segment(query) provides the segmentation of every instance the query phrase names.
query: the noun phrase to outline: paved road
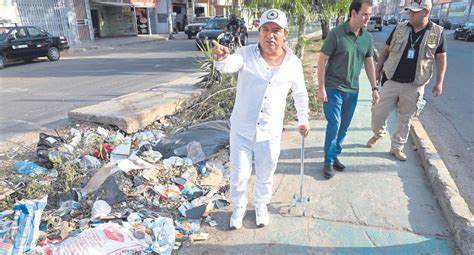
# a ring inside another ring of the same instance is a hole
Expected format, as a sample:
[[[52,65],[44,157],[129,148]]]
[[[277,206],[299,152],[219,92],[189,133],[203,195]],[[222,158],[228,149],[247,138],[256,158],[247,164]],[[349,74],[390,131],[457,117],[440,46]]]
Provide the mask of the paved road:
[[[427,131],[443,160],[446,164],[459,189],[469,206],[470,210],[474,212],[474,189],[472,183],[474,183],[474,169],[473,165],[474,157],[474,133],[472,123],[474,123],[474,90],[472,87],[474,76],[473,68],[474,64],[474,42],[469,42],[454,40],[452,36],[452,31],[447,30],[448,58],[448,67],[445,79],[443,95],[437,99],[433,97],[431,91],[435,79],[435,75],[425,92],[425,97],[427,100],[427,104],[420,117],[422,123]],[[377,48],[381,50],[385,42],[394,26],[385,27],[381,33],[377,32],[372,33]]]
[[[30,64],[17,64],[0,71],[0,140],[4,140],[30,132],[35,132],[44,128],[56,128],[64,126],[67,122],[67,115],[68,111],[84,106],[90,105],[139,90],[151,88],[170,81],[188,73],[193,73],[199,69],[194,58],[199,55],[192,40],[184,39],[184,35],[180,35],[177,40],[142,43],[134,45],[123,46],[118,50],[108,46],[104,51],[93,51],[84,53],[79,56],[69,57],[63,57],[59,62],[50,62],[45,59],[40,59]]]

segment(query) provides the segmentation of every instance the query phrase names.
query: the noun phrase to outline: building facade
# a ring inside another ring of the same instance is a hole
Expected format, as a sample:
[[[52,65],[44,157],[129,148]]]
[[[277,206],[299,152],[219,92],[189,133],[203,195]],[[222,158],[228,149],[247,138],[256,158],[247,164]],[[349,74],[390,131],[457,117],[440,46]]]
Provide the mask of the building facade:
[[[71,44],[78,44],[84,41],[88,41],[93,38],[92,29],[90,22],[89,0],[0,0],[0,19],[4,25],[9,24],[29,25],[42,27],[52,34],[59,36],[66,36]]]
[[[184,26],[197,16],[227,16],[234,13],[242,17],[249,24],[249,13],[247,9],[242,7],[242,0],[0,0],[0,25],[10,24],[29,25],[42,27],[52,34],[59,36],[66,36],[71,44],[80,44],[92,40],[105,37],[135,36],[143,34],[169,34],[175,29],[183,32]]]
[[[448,21],[451,23],[458,25],[468,21],[474,21],[474,15],[472,11],[473,4],[473,0],[433,0],[433,7],[431,13],[431,17],[439,19],[441,21]],[[394,17],[398,19],[407,17],[405,11],[404,13],[404,8],[410,4],[412,0],[382,0],[378,5],[374,13],[389,18]]]
[[[441,21],[448,21],[452,24],[457,26],[465,22],[470,21],[474,21],[474,14],[472,13],[473,1],[471,0],[434,0],[433,4],[433,8],[432,12],[431,17],[437,18]]]

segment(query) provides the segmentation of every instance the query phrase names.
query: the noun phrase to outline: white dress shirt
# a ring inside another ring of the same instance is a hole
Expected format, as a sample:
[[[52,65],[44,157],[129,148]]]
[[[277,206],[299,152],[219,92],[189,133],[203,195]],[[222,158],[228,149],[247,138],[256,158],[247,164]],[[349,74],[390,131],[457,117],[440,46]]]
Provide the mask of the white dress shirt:
[[[234,106],[231,117],[231,127],[232,131],[249,139],[254,139],[258,142],[278,138],[281,136],[286,103],[286,98],[291,87],[297,113],[298,121],[298,125],[308,124],[308,116],[309,112],[308,103],[308,96],[305,84],[302,64],[299,58],[294,55],[289,48],[285,46],[286,54],[284,59],[281,65],[277,67],[269,66],[261,56],[258,44],[254,44],[240,48],[234,53],[222,61],[215,61],[215,65],[216,69],[224,73],[230,73],[239,72],[238,77],[236,97]]]

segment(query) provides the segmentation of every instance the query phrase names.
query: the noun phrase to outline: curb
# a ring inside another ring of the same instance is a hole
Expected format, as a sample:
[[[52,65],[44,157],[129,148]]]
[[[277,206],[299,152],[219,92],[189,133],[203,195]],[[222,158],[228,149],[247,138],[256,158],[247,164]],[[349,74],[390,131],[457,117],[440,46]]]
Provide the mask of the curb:
[[[418,118],[415,118],[412,123],[411,136],[420,156],[426,174],[430,182],[435,195],[441,208],[450,230],[453,235],[456,244],[463,254],[474,254],[474,219],[472,214],[469,209],[467,204],[460,194],[458,189],[447,168],[430,139],[427,133]]]

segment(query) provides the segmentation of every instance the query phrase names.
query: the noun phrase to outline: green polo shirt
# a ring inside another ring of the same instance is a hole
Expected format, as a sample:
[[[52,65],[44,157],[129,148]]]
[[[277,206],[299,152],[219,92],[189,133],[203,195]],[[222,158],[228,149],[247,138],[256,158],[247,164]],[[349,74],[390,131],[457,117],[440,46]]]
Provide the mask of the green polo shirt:
[[[351,30],[349,24],[346,22],[331,30],[325,40],[321,51],[329,57],[325,75],[325,86],[331,88],[335,88],[342,91],[350,93],[358,93],[359,85],[359,77],[365,58],[373,56],[373,42],[372,37],[366,29],[362,28],[357,37]]]

